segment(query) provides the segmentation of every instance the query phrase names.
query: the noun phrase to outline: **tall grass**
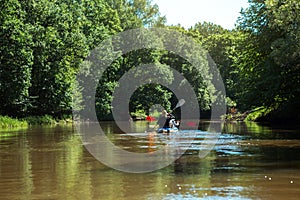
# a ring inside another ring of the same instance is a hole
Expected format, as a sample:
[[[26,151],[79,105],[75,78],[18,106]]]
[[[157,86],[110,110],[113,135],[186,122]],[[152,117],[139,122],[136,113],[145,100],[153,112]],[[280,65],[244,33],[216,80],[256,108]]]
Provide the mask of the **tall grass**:
[[[25,128],[32,125],[47,125],[64,124],[68,124],[72,123],[72,121],[71,117],[66,117],[65,115],[64,119],[61,119],[57,120],[51,116],[50,115],[40,116],[31,116],[24,118],[20,119],[16,119],[11,117],[5,116],[1,116],[0,114],[0,128],[4,129],[17,128]]]
[[[28,125],[27,121],[23,120],[16,119],[6,116],[0,116],[0,128],[10,128],[23,127],[27,127]]]

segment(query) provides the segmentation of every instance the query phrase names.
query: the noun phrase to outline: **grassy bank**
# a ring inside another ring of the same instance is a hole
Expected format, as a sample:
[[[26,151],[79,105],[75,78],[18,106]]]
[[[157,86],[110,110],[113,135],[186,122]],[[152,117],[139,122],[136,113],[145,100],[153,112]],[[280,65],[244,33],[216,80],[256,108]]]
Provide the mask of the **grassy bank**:
[[[22,119],[22,120],[17,119],[6,116],[0,116],[0,128],[11,128],[26,127],[28,126],[28,122]]]
[[[33,125],[46,125],[65,124],[72,123],[72,121],[71,117],[67,117],[63,119],[56,119],[49,115],[44,115],[46,116],[31,116],[20,119],[18,119],[6,116],[0,116],[0,128],[12,128],[27,127]]]

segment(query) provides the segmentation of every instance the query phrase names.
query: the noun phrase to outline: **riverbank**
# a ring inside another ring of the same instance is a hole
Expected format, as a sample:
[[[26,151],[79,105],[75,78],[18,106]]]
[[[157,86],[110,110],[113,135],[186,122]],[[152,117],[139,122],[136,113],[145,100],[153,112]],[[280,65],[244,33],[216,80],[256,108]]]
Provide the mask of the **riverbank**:
[[[263,107],[258,107],[254,109],[243,112],[241,112],[229,113],[224,116],[225,121],[244,121],[261,122],[273,124],[277,123],[284,124],[298,124],[300,120],[300,116],[298,112],[294,110],[285,109],[279,108],[276,109],[272,107],[267,107],[261,106]]]
[[[21,120],[13,118],[6,116],[0,116],[0,128],[13,128],[24,127],[28,127],[28,122],[24,120]]]
[[[271,110],[264,107],[259,107],[257,108],[243,112],[231,112],[225,115],[224,118],[227,121],[258,121],[262,118],[266,116]]]
[[[6,116],[0,116],[0,128],[25,128],[32,125],[48,125],[61,124],[65,124],[72,123],[72,119],[71,117],[67,117],[63,119],[56,119],[49,115],[46,115],[42,116],[31,116],[19,119]]]

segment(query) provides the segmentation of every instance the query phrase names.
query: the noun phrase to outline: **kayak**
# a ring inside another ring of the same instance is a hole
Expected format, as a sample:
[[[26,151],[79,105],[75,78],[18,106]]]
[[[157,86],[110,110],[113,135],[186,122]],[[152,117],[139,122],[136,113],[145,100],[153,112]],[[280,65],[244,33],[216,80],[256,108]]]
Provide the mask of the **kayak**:
[[[171,128],[159,128],[155,131],[159,133],[164,133],[177,132],[179,129],[177,127],[173,127]]]

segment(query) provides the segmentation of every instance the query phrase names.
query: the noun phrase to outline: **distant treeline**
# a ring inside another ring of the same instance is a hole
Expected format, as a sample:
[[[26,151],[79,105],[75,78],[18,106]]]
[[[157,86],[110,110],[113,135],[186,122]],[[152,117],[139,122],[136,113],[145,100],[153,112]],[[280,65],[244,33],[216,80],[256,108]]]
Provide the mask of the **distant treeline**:
[[[173,26],[165,26],[166,18],[160,15],[158,7],[149,0],[44,0],[37,1],[30,0],[7,0],[1,3],[0,22],[0,57],[0,115],[7,115],[13,117],[18,117],[51,115],[56,118],[61,118],[72,113],[72,108],[81,106],[75,105],[72,101],[73,93],[77,86],[76,77],[80,65],[93,49],[105,39],[122,31],[138,28],[161,27],[176,30],[193,38],[208,51],[220,70],[226,89],[228,107],[235,107],[241,111],[254,110],[262,112],[257,117],[264,120],[287,119],[299,119],[300,106],[300,30],[300,3],[296,0],[249,0],[250,7],[241,11],[241,15],[234,30],[227,30],[218,25],[204,22],[196,24],[188,30],[179,25]],[[156,63],[163,71],[166,66],[171,66],[177,70],[184,73],[191,82],[196,92],[201,110],[208,111],[212,102],[211,98],[208,94],[208,84],[200,78],[199,74],[189,71],[190,63],[170,52],[144,49],[137,52],[131,52],[117,59],[106,72],[100,82],[97,90],[96,105],[100,116],[107,120],[111,119],[111,109],[112,93],[124,71],[144,63]],[[139,88],[132,97],[129,108],[132,113],[143,111],[147,113],[152,105],[159,103],[168,109],[175,105],[177,100],[172,92],[160,85],[150,84]]]

